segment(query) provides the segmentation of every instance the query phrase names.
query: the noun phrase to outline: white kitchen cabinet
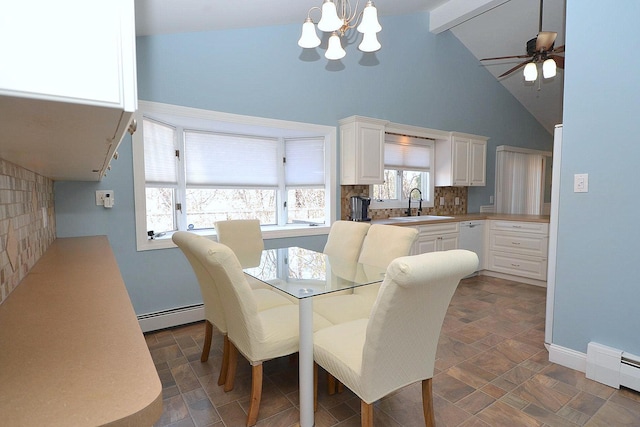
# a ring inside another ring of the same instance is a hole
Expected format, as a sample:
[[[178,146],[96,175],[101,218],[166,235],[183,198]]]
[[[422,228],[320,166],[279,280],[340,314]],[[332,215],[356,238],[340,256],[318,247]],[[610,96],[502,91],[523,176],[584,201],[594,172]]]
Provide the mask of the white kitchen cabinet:
[[[416,227],[419,233],[412,250],[412,255],[438,251],[444,251],[458,248],[459,238],[459,222],[445,223],[429,225],[421,225]]]
[[[435,183],[436,186],[482,186],[486,185],[486,155],[487,137],[451,132],[447,139],[437,140],[435,146],[435,162],[436,166]]]
[[[339,121],[340,127],[341,169],[341,185],[360,185],[382,184],[384,180],[384,150],[385,126],[388,121],[358,116],[353,116]]]
[[[548,231],[548,224],[544,223],[490,220],[489,240],[488,245],[489,249],[488,270],[542,281],[546,281],[547,273]]]
[[[54,2],[24,1],[7,3],[0,15],[0,40],[14,41],[3,43],[3,65],[0,69],[0,127],[3,131],[0,157],[55,180],[100,180],[105,173],[117,147],[128,128],[130,120],[137,107],[134,0],[104,0],[88,2],[83,0],[62,0]]]

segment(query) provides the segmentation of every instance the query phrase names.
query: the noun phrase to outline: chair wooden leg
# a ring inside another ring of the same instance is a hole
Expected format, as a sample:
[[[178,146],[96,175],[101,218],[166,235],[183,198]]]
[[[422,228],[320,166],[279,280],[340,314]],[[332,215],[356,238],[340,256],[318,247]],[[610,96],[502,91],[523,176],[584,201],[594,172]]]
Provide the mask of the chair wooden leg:
[[[236,370],[237,370],[238,356],[238,351],[234,344],[229,341],[229,359],[227,371],[226,380],[224,384],[224,391],[227,392],[232,390],[234,386]]]
[[[222,361],[218,381],[218,385],[222,385],[226,383],[228,366],[229,365],[229,361],[230,343],[227,335],[225,333],[224,338],[223,350]]]
[[[422,380],[422,391],[423,407],[425,422],[425,427],[435,427],[435,420],[433,407],[432,384],[432,378]]]
[[[263,367],[261,362],[260,364],[252,366],[252,377],[250,401],[250,406],[248,411],[247,420],[247,427],[250,427],[255,425],[257,421],[262,392],[263,372]]]
[[[314,386],[313,384],[314,390],[314,412],[318,411],[317,410],[317,406],[318,386],[318,364],[314,362],[314,369],[313,373],[314,377],[313,376]]]
[[[337,392],[340,393],[338,394],[343,393],[344,389],[344,384],[342,382],[338,381],[337,382]]]
[[[368,404],[361,400],[361,427],[373,427],[373,404]]]
[[[336,380],[334,376],[327,372],[327,386],[328,394],[330,395],[334,395],[336,391]]]
[[[201,356],[201,362],[205,362],[208,360],[211,344],[212,338],[213,326],[207,319],[205,322],[205,339]]]

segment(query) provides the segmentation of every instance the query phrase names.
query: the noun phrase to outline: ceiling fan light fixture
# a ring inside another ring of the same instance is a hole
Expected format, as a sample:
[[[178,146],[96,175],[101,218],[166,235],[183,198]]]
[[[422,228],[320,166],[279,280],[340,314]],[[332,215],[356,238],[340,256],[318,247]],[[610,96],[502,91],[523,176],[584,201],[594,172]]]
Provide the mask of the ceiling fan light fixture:
[[[537,67],[535,63],[531,62],[527,63],[524,69],[524,77],[525,81],[529,82],[533,82],[537,79],[538,73]]]
[[[546,80],[547,79],[555,77],[556,73],[556,64],[553,58],[549,58],[543,62],[542,71],[543,69],[543,76]]]

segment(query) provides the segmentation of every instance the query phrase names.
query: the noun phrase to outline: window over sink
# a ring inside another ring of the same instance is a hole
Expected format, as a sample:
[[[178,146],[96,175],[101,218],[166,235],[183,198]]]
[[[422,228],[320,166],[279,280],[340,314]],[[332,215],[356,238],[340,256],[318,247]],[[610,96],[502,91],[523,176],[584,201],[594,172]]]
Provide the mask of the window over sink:
[[[330,224],[335,208],[334,186],[335,166],[335,128],[317,125],[234,115],[171,105],[140,101],[137,119],[142,124],[133,139],[136,222],[136,230],[138,250],[172,247],[170,236],[175,230],[190,230],[203,234],[214,234],[213,225],[217,220],[257,218],[273,237],[286,237],[310,234],[309,225]],[[281,236],[277,232],[289,229]]]
[[[411,196],[415,206],[418,206],[417,201],[422,197],[422,208],[433,207],[434,203],[434,185],[433,178],[434,146],[435,142],[433,139],[414,136],[409,136],[392,133],[386,133],[384,147],[384,183],[371,186],[372,201],[371,206],[376,209],[407,207]],[[420,193],[414,191],[409,194],[413,188],[418,188]]]

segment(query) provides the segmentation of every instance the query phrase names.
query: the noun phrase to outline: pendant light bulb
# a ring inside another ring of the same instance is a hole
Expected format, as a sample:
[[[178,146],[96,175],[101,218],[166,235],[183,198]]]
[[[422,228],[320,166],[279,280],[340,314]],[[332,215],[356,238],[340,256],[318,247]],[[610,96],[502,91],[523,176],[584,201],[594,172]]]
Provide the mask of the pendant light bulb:
[[[368,32],[364,33],[362,41],[358,48],[364,52],[374,52],[380,49],[381,45],[377,39],[377,36],[375,32]]]
[[[382,29],[381,25],[379,24],[377,10],[372,1],[370,0],[366,3],[366,7],[364,9],[361,23],[358,25],[357,30],[362,33],[374,32],[375,33],[380,32]]]
[[[536,80],[538,76],[538,73],[536,64],[532,62],[531,62],[527,64],[526,65],[524,69],[524,77],[525,81],[530,82],[532,82]]]
[[[547,79],[555,77],[556,73],[556,64],[555,62],[551,57],[543,62],[542,71],[543,69],[543,76],[546,80]]]
[[[338,17],[337,11],[335,3],[331,0],[324,0],[322,7],[322,15],[320,20],[318,24],[319,29],[324,32],[332,32],[336,31],[341,28],[343,24],[343,20]]]
[[[325,57],[330,60],[337,60],[341,59],[346,55],[346,51],[342,48],[340,39],[336,32],[334,32],[329,39],[328,44],[328,48],[325,54]]]
[[[321,42],[317,35],[314,24],[310,18],[308,17],[305,21],[302,28],[302,33],[300,38],[298,42],[298,45],[303,48],[315,48],[319,46]]]

